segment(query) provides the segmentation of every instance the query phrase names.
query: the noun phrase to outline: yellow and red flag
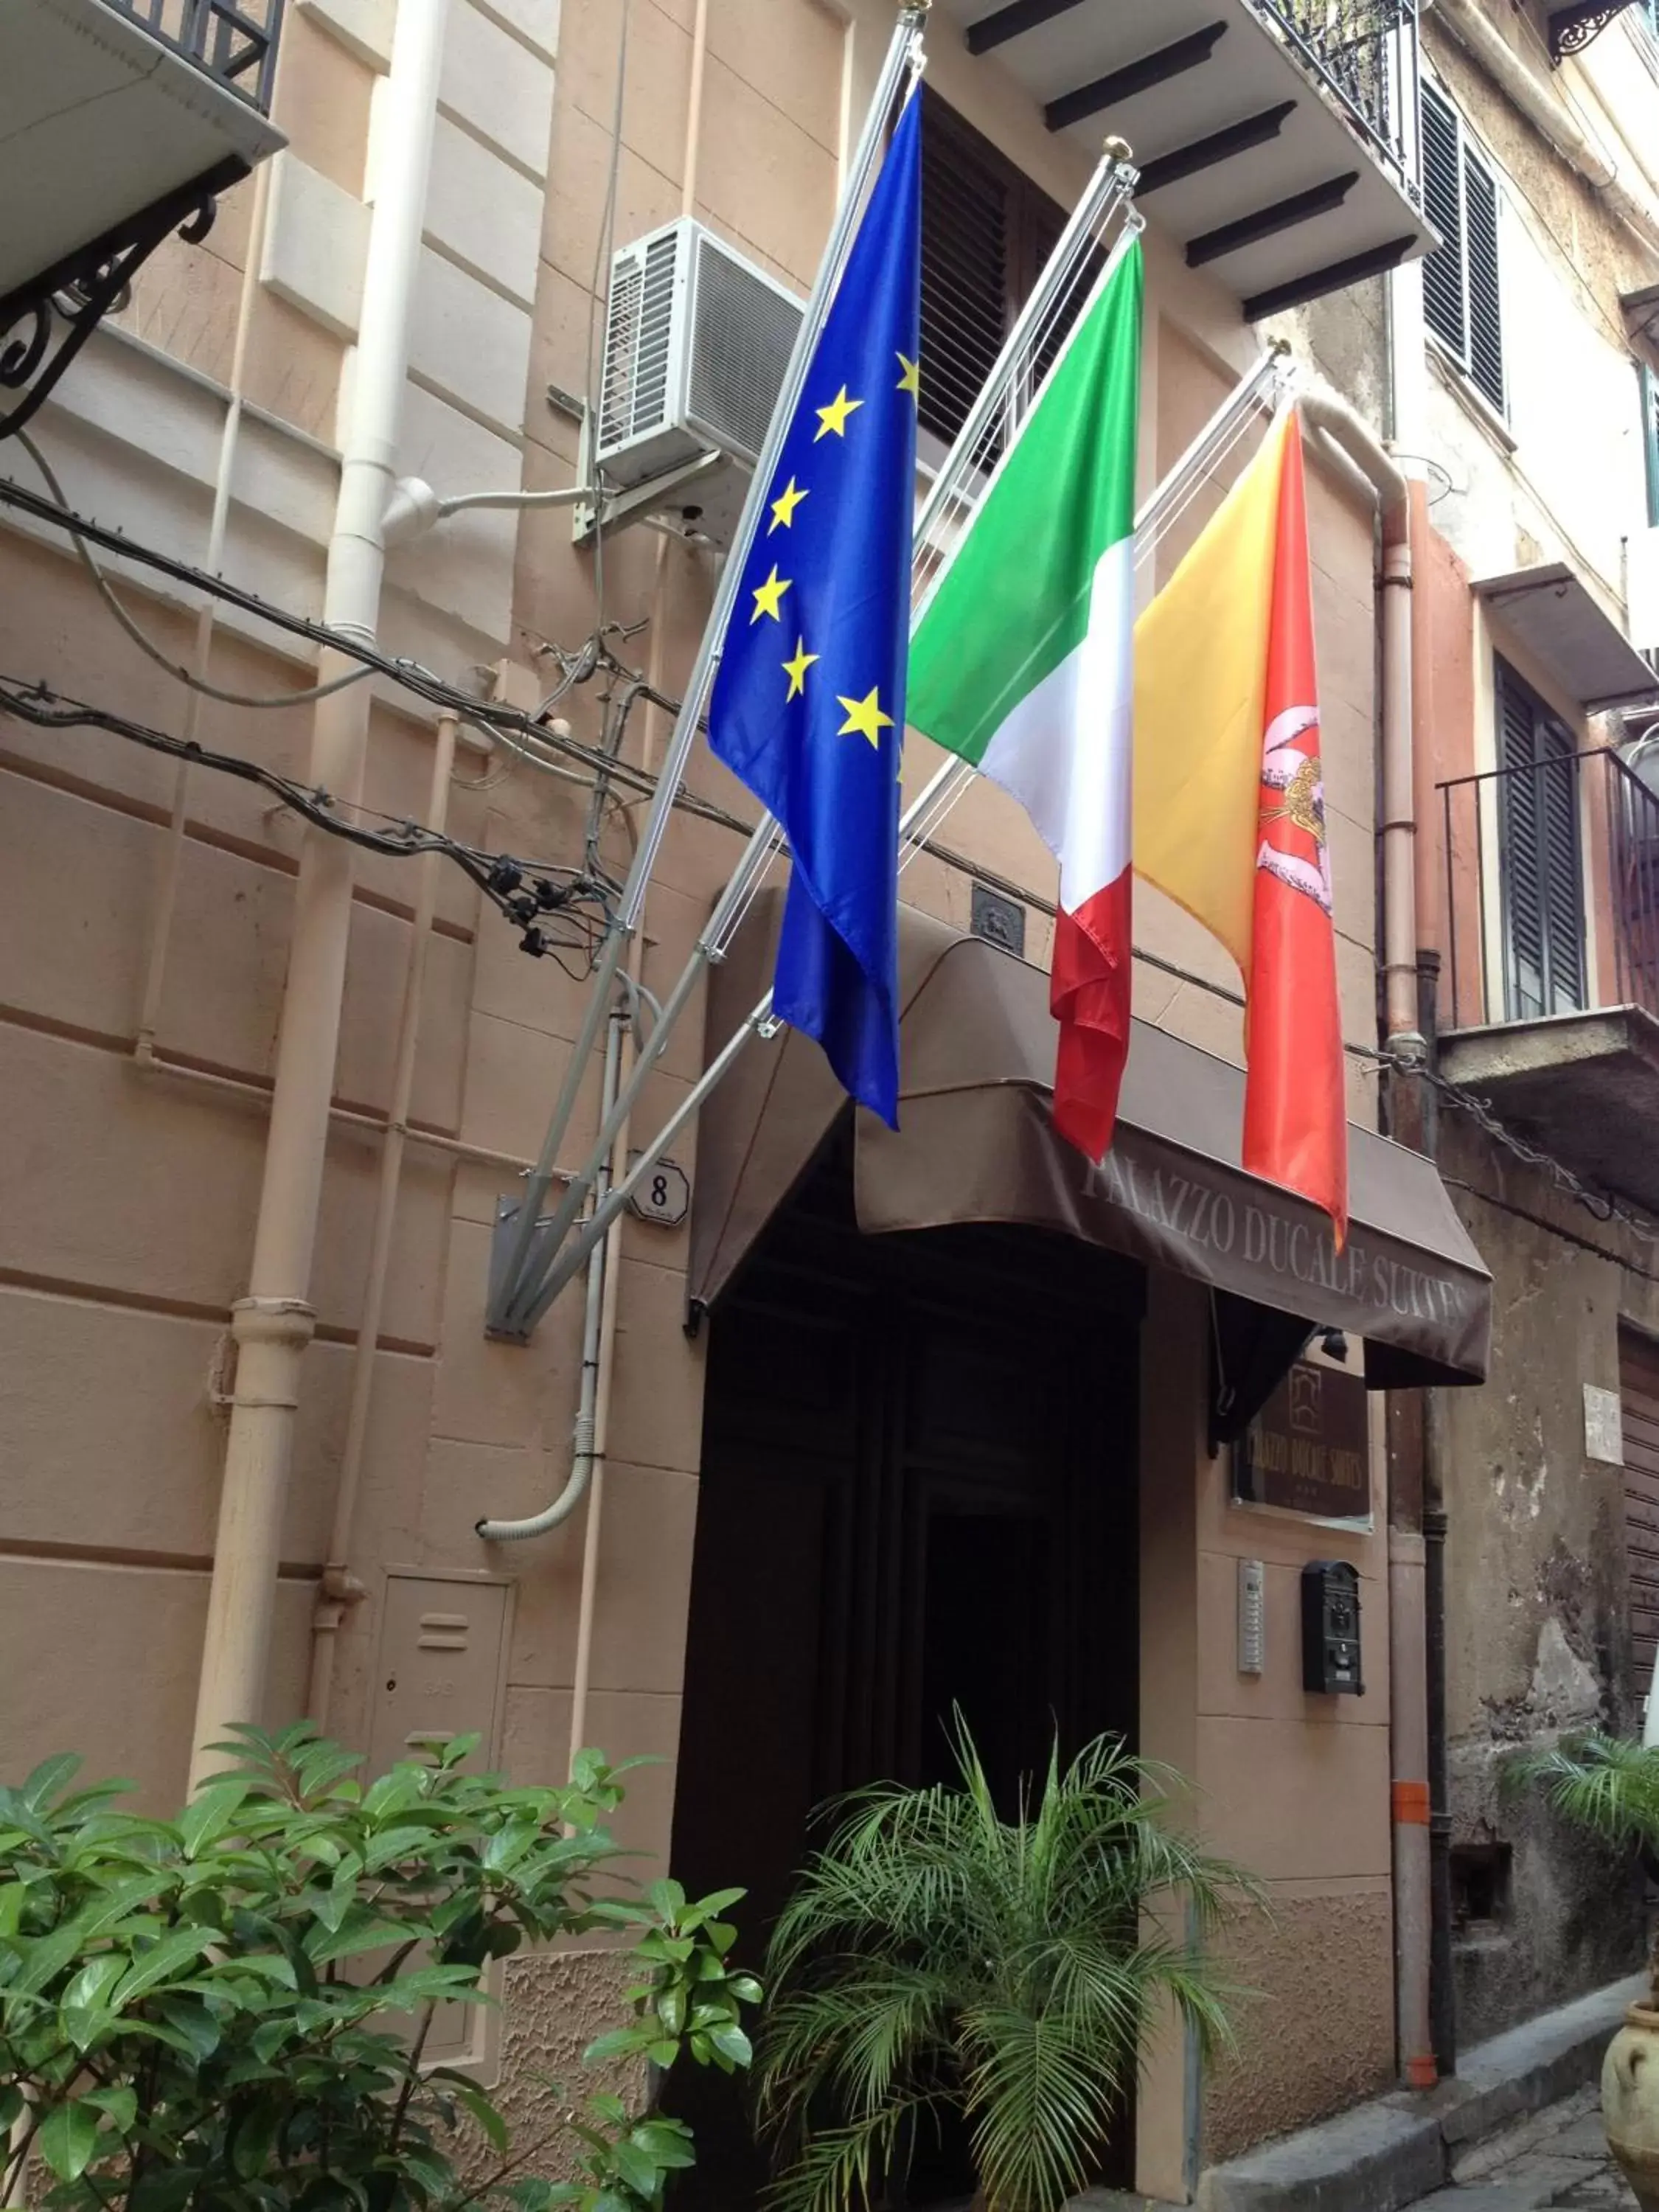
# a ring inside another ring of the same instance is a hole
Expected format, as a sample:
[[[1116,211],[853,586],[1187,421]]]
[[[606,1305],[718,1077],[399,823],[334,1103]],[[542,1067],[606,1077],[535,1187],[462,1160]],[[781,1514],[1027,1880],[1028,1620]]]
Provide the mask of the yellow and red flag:
[[[1247,1077],[1242,1162],[1247,1170],[1304,1195],[1330,1215],[1339,1248],[1347,1228],[1346,1145],[1343,1054],[1321,753],[1302,447],[1293,410],[1279,420],[1228,498],[1138,623],[1135,635],[1134,862],[1137,872],[1182,904],[1233,953],[1245,986]]]

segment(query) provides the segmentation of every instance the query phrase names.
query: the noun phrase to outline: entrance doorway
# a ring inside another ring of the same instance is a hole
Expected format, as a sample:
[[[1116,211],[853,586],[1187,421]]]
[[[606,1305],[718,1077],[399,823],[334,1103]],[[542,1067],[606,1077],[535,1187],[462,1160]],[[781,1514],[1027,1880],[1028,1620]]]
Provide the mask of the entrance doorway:
[[[1103,1730],[1134,1741],[1138,1698],[1137,1366],[1142,1274],[1133,1264],[1042,1232],[987,1227],[863,1238],[852,1219],[850,1141],[840,1143],[771,1227],[713,1316],[672,1865],[691,1893],[742,1883],[742,1957],[758,1966],[767,1934],[811,1846],[811,1814],[826,1798],[877,1778],[926,1784],[951,1776],[950,1717],[959,1707],[975,1735],[999,1800],[1012,1809],[1020,1777],[1042,1769],[1057,1732],[1063,1757]],[[720,2078],[677,2081],[678,2106],[696,2128],[699,2154],[676,2209],[753,2204],[764,2181],[737,2091]],[[915,2157],[911,2203],[963,2195],[960,2146]]]

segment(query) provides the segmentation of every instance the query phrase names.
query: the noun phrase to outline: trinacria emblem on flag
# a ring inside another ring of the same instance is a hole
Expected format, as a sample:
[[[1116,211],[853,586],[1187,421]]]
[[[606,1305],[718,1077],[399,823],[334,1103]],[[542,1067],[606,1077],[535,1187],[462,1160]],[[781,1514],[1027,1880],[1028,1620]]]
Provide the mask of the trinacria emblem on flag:
[[[1277,716],[1267,732],[1262,770],[1260,823],[1262,833],[1256,865],[1290,887],[1313,899],[1328,916],[1333,913],[1331,875],[1324,812],[1322,769],[1319,753],[1300,742],[1310,732],[1316,745],[1320,724],[1317,707],[1290,708]]]

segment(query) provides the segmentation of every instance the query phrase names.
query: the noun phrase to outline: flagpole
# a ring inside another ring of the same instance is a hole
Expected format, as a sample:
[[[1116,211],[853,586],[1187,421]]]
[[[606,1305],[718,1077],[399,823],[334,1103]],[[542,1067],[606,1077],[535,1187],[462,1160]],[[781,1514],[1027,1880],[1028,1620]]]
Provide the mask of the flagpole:
[[[914,529],[913,574],[928,561],[933,536],[953,501],[973,507],[969,487],[985,475],[999,426],[1012,444],[1015,422],[1002,420],[1008,410],[1028,411],[1035,392],[1017,393],[1017,384],[1030,378],[1037,340],[1085,266],[1096,234],[1132,192],[1137,176],[1125,141],[1107,138],[1100,160],[935,477]],[[501,1279],[490,1324],[499,1334],[524,1334],[572,1275],[559,1255],[600,1170],[708,964],[720,958],[783,838],[772,816],[762,817],[630,1070],[630,1076],[593,1141],[585,1166],[569,1179],[529,1266],[511,1267]],[[961,764],[947,762],[904,811],[898,828],[901,854]],[[1133,208],[1091,293],[1104,284],[1142,222]],[[769,489],[770,474],[757,471],[756,481]]]
[[[520,1309],[519,1325],[527,1333],[575,1273],[681,1132],[687,1127],[754,1037],[783,1026],[771,1016],[772,994],[769,991],[709,1063],[654,1139],[642,1149],[623,1179],[613,1186],[564,1253],[549,1244],[549,1263],[543,1279]],[[1135,515],[1135,535],[1159,528],[1184,503],[1215,456],[1234,440],[1247,413],[1264,401],[1264,390],[1283,374],[1286,347],[1276,340],[1223,402]],[[908,828],[943,782],[962,771],[965,779],[975,771],[952,759],[945,763],[906,811],[900,826],[901,841],[915,834]],[[735,875],[710,924],[728,907],[737,879]]]
[[[525,1183],[509,1249],[492,1276],[486,1328],[492,1334],[510,1334],[511,1311],[592,1052],[608,1012],[623,947],[637,927],[650,878],[705,709],[722,641],[776,465],[854,232],[866,190],[881,157],[887,123],[907,74],[914,77],[931,0],[903,0],[811,293],[806,303],[781,386],[660,770],[659,780],[615,912],[596,962],[589,1000],[534,1168]],[[549,1241],[556,1248],[586,1197],[592,1174],[568,1183]]]

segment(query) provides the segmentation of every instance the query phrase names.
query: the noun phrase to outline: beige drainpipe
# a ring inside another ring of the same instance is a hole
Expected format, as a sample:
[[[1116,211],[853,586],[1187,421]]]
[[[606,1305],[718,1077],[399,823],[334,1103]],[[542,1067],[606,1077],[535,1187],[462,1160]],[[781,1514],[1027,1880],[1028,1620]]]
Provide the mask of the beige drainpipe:
[[[568,1753],[571,1762],[586,1745],[591,1687],[592,1642],[599,1597],[599,1573],[620,1284],[623,1217],[618,1217],[607,1236],[598,1346],[598,1374],[574,1655]],[[682,214],[695,214],[708,40],[708,0],[698,0],[694,19],[687,119],[683,150]],[[669,541],[659,541],[653,586],[652,641],[647,676],[653,690],[660,695],[666,677],[665,666]],[[646,938],[644,906],[627,950],[626,968],[636,1006]],[[619,1180],[627,1171],[630,1139],[630,1122],[624,1119],[611,1150],[611,1181]],[[650,709],[646,767],[654,765],[657,709]],[[631,1055],[625,1054],[621,1073],[625,1081]]]
[[[1425,1050],[1417,1005],[1418,897],[1413,744],[1413,562],[1410,538],[1413,487],[1406,474],[1350,406],[1317,386],[1301,399],[1303,416],[1313,432],[1364,479],[1377,501],[1382,522],[1381,655],[1382,926],[1387,1037],[1390,1051],[1412,1065],[1421,1061]],[[1428,2088],[1436,2081],[1430,2006],[1431,1934],[1426,1674],[1425,1547],[1421,1531],[1389,1528],[1391,1804],[1395,1887],[1396,2020],[1402,2075],[1410,2087]],[[1411,326],[1411,338],[1420,344],[1420,313]]]
[[[307,830],[300,867],[249,1291],[233,1309],[231,1328],[238,1350],[192,1747],[191,1785],[217,1763],[209,1749],[230,1723],[261,1716],[303,1356],[316,1319],[308,1301],[352,915],[353,866],[349,845],[316,830]],[[389,74],[380,91],[374,201],[324,605],[326,623],[370,641],[377,627],[384,556],[380,525],[394,483],[396,441],[405,377],[410,308],[421,246],[447,0],[405,0],[398,10]],[[362,684],[317,702],[308,780],[351,805],[362,794],[371,688]],[[331,649],[320,656],[318,679],[325,684],[351,664]]]
[[[367,1276],[355,1350],[346,1432],[337,1482],[330,1544],[313,1612],[309,1690],[305,1711],[319,1730],[326,1734],[340,1631],[347,1613],[367,1595],[366,1587],[350,1569],[350,1553],[371,1406],[379,1338],[412,1097],[424,990],[441,857],[434,852],[417,863],[420,873],[405,975],[387,1123],[382,1147]],[[445,828],[458,726],[456,716],[446,714],[438,721],[425,821],[434,832]]]

